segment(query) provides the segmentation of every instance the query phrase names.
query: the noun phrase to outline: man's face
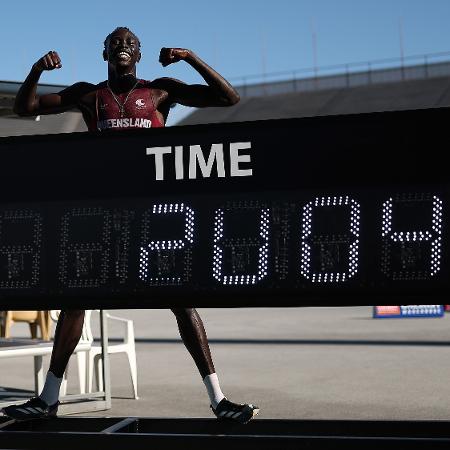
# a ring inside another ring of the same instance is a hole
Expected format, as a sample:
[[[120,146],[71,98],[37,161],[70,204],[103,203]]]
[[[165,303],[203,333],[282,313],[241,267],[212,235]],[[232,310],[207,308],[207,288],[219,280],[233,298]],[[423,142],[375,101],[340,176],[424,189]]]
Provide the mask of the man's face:
[[[134,34],[126,30],[118,30],[107,40],[107,45],[103,54],[105,60],[111,65],[119,67],[128,67],[133,68],[140,59],[141,55],[138,40]]]

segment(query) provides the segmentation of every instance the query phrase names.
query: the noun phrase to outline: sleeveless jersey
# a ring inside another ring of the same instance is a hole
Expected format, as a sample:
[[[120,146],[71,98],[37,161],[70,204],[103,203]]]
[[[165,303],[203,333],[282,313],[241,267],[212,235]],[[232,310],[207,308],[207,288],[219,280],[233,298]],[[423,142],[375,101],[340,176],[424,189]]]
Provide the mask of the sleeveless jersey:
[[[121,105],[123,105],[123,113],[107,86],[101,88],[96,91],[96,99],[95,116],[92,121],[88,126],[89,131],[100,131],[109,129],[116,130],[158,127],[164,127],[164,125],[157,116],[156,109],[152,95],[151,90],[148,86],[149,82],[143,80],[139,80],[139,84],[129,95],[127,101],[123,104],[127,96],[127,92],[119,95],[115,94]]]

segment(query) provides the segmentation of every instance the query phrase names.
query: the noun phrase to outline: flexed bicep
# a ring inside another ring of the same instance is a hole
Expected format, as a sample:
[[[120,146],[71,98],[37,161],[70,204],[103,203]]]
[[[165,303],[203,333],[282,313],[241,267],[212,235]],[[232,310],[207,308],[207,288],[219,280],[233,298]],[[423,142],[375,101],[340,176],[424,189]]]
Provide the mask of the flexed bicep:
[[[227,80],[223,77],[194,53],[190,50],[181,48],[163,48],[161,49],[159,61],[164,67],[182,60],[189,64],[200,74],[207,84],[207,86],[201,85],[187,85],[177,80],[172,79],[168,86],[172,90],[171,94],[175,102],[188,106],[204,107],[213,106],[232,106],[239,102],[240,97],[238,93]]]
[[[167,98],[170,103],[177,103],[186,106],[201,108],[204,107],[223,106],[227,104],[227,99],[223,97],[214,89],[206,85],[194,84],[190,85],[178,80],[170,78],[162,78],[154,81],[154,86],[162,90],[167,92]]]
[[[61,59],[56,51],[49,51],[34,63],[30,72],[17,93],[14,106],[15,113],[21,116],[28,116],[57,113],[66,111],[74,107],[81,96],[86,90],[86,86],[93,86],[86,83],[77,83],[59,92],[41,95],[38,92],[38,83],[42,73],[45,71],[51,71],[57,69],[61,69],[62,65]]]
[[[92,84],[80,82],[66,88],[59,92],[41,95],[35,95],[33,99],[27,103],[19,101],[19,94],[16,102],[15,112],[20,115],[24,116],[37,115],[45,115],[65,112],[76,107],[81,97],[92,88]]]

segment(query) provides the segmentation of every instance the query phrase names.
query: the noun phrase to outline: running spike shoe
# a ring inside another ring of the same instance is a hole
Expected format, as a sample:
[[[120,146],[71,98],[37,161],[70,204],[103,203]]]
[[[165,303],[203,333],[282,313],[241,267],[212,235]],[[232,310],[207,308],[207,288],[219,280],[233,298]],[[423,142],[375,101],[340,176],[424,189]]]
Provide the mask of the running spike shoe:
[[[52,405],[49,405],[39,397],[34,397],[24,403],[16,405],[11,405],[2,409],[3,414],[18,421],[22,421],[34,419],[47,418],[51,418],[56,417],[59,404],[59,401]]]
[[[223,420],[232,420],[244,424],[248,423],[251,419],[257,415],[259,411],[259,407],[255,406],[251,404],[238,404],[231,402],[225,398],[219,402],[216,408],[211,407],[211,408],[218,419]]]

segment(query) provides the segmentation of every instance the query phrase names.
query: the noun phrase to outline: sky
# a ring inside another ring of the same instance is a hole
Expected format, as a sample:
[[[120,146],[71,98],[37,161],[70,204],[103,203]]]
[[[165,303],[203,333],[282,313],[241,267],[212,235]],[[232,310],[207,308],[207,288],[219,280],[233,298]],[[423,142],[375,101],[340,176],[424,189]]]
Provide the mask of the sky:
[[[33,63],[49,50],[56,50],[62,59],[63,69],[45,73],[40,81],[50,84],[71,84],[77,81],[99,82],[106,78],[106,65],[101,56],[104,38],[117,26],[127,26],[141,39],[143,57],[138,66],[138,75],[142,78],[151,79],[163,76],[175,77],[189,83],[197,83],[203,81],[193,69],[183,62],[164,68],[157,63],[160,47],[180,47],[190,49],[233,83],[240,84],[239,77],[249,75],[347,63],[357,61],[369,61],[400,56],[402,50],[405,56],[450,51],[450,0],[200,0],[131,0],[79,0],[70,2],[62,0],[24,0],[20,1],[2,0],[1,5],[1,22],[0,37],[5,51],[0,66],[0,80],[20,81],[24,79]]]

